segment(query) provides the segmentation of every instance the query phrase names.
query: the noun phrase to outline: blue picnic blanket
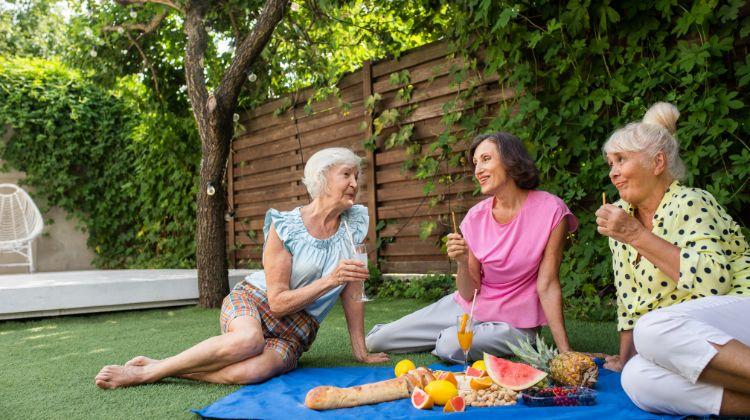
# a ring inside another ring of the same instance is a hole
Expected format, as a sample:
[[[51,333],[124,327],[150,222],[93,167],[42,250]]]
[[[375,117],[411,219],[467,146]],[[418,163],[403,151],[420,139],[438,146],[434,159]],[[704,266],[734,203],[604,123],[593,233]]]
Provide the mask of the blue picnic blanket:
[[[388,418],[393,419],[406,419],[445,416],[441,407],[436,406],[431,410],[417,410],[411,404],[410,398],[372,405],[318,412],[305,407],[304,400],[307,391],[319,385],[347,387],[393,378],[393,369],[389,367],[337,367],[333,368],[299,368],[289,373],[260,384],[245,386],[233,393],[204,408],[192,411],[205,418],[232,419],[349,419],[368,420]],[[557,419],[605,418],[609,420],[622,419],[667,419],[680,417],[655,415],[641,410],[633,404],[624,392],[620,384],[620,374],[601,368],[596,388],[598,402],[593,406],[569,407],[527,407],[520,401],[514,406],[494,407],[467,407],[464,413],[450,413],[451,418],[458,417],[476,419],[518,418]],[[460,370],[460,366],[446,366],[435,363],[430,369]]]

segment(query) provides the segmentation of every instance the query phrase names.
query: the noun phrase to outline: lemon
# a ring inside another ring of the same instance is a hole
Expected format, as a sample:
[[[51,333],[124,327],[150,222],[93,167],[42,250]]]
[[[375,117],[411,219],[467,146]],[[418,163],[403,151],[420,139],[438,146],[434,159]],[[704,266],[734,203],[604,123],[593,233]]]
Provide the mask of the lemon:
[[[440,405],[444,405],[452,398],[458,395],[457,387],[450,382],[445,380],[433,380],[425,388],[425,392],[433,398],[435,404]]]
[[[405,359],[398,362],[394,368],[394,372],[396,377],[400,377],[405,374],[411,370],[416,368],[415,364],[409,359]]]
[[[472,365],[473,368],[481,370],[486,372],[487,371],[486,366],[484,360],[476,360]]]

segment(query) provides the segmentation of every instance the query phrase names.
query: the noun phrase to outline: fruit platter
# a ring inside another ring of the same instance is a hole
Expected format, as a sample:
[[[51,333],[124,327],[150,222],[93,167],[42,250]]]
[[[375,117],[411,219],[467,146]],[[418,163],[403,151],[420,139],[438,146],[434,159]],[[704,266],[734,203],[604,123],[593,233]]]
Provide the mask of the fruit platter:
[[[401,360],[394,368],[394,378],[383,381],[345,388],[322,386],[311,389],[305,399],[305,406],[315,410],[324,410],[351,407],[410,398],[413,408],[421,410],[441,410],[445,412],[462,412],[468,407],[492,407],[512,405],[520,402],[529,407],[548,406],[578,406],[595,405],[597,392],[591,389],[597,383],[598,367],[588,355],[576,352],[559,352],[545,345],[539,337],[535,346],[523,341],[514,351],[515,355],[524,362],[519,363],[485,353],[483,359],[476,362],[461,373],[417,367],[410,360]]]
[[[532,388],[525,391],[520,395],[525,405],[532,407],[567,406],[587,406],[596,404],[596,391],[585,387],[549,387],[545,388]]]

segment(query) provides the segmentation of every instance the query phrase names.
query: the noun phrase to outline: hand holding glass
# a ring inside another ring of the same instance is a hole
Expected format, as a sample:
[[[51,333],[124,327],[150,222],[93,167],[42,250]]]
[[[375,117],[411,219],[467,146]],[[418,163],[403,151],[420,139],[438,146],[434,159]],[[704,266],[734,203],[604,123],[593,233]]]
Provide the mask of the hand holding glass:
[[[467,369],[468,365],[468,354],[472,344],[474,331],[474,321],[468,314],[465,314],[457,316],[457,336],[459,345],[464,354],[464,373]]]
[[[353,259],[363,262],[365,269],[367,269],[368,259],[367,252],[367,248],[365,244],[355,244],[354,249],[355,255],[354,253]],[[361,295],[354,297],[356,301],[363,302],[367,302],[373,300],[366,296],[365,291],[365,281],[362,281],[361,286]]]

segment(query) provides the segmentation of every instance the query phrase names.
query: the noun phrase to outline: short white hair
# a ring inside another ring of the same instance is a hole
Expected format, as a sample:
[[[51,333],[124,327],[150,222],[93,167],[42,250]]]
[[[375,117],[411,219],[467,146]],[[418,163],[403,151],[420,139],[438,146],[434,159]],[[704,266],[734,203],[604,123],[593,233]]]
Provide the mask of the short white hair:
[[[657,153],[662,152],[666,155],[667,173],[674,179],[681,179],[685,176],[686,168],[679,154],[679,145],[675,136],[676,128],[676,123],[680,115],[679,111],[674,105],[663,102],[659,102],[650,107],[644,116],[642,121],[631,123],[613,133],[602,148],[604,154],[622,152],[642,152],[649,158],[655,157]]]
[[[327,187],[326,176],[328,172],[332,167],[340,165],[346,165],[356,167],[357,171],[361,174],[361,163],[362,159],[351,150],[347,148],[339,147],[332,147],[323,149],[313,154],[308,160],[304,169],[304,176],[302,180],[310,195],[313,199],[325,192]]]

